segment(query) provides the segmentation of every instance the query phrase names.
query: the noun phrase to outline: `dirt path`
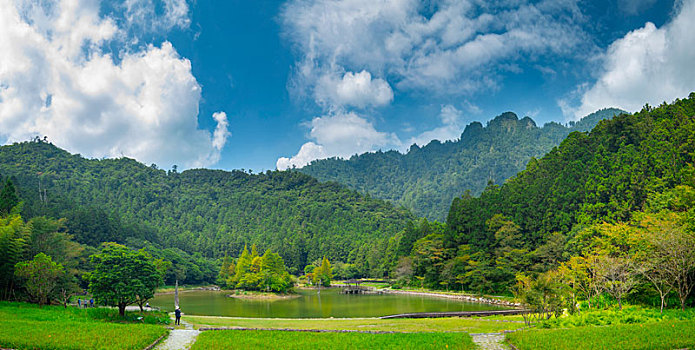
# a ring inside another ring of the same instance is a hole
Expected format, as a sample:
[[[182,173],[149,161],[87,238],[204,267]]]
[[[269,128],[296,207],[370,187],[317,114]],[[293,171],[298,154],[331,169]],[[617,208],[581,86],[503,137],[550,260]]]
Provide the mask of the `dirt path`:
[[[507,345],[503,344],[505,337],[503,333],[478,333],[476,334],[470,334],[474,342],[475,343],[480,346],[481,349],[486,350],[508,350],[509,348]]]
[[[155,350],[176,350],[189,349],[195,341],[200,331],[194,329],[192,325],[189,324],[182,320],[181,322],[185,329],[175,329],[171,331],[168,337],[155,348]]]

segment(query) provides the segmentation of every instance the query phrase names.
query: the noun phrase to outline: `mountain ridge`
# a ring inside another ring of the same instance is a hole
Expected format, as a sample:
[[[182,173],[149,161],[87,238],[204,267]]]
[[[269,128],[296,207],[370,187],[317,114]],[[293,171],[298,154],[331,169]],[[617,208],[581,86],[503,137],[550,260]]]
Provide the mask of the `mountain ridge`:
[[[466,126],[458,140],[441,142],[435,139],[423,147],[413,144],[405,154],[395,151],[364,153],[345,160],[336,157],[314,161],[304,167],[295,170],[312,176],[322,181],[336,181],[360,192],[401,205],[411,210],[417,215],[440,221],[444,220],[452,200],[469,190],[477,196],[491,182],[500,184],[523,169],[530,158],[543,156],[573,131],[587,132],[599,121],[625,112],[618,109],[607,108],[598,111],[566,126],[555,122],[549,122],[540,127],[529,117],[520,118],[512,112],[505,112],[486,123],[472,122]]]

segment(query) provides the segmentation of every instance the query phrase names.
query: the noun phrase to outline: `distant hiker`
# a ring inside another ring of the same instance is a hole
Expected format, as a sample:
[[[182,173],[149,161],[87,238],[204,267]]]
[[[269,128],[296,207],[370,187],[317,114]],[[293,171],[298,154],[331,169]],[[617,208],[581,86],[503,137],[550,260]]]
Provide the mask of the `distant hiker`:
[[[82,307],[81,306],[81,300],[79,297],[77,302],[78,304],[78,308]]]
[[[145,306],[146,308],[150,308],[150,306],[148,302],[147,302]]]
[[[89,303],[90,303],[90,307],[94,307],[94,299],[92,298],[90,298]]]
[[[178,307],[175,311],[175,325],[180,325],[181,311]]]

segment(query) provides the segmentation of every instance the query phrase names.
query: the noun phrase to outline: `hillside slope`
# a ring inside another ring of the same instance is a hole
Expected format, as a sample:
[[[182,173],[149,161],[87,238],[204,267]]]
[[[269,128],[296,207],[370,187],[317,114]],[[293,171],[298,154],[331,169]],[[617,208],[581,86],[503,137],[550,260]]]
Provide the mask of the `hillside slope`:
[[[367,242],[392,236],[401,229],[412,216],[408,211],[395,208],[389,203],[364,196],[335,183],[321,183],[307,175],[295,172],[269,172],[253,175],[245,172],[197,169],[180,173],[156,169],[126,158],[118,159],[90,160],[67,152],[45,142],[27,142],[0,147],[0,175],[13,178],[24,201],[23,217],[44,215],[67,218],[67,227],[79,242],[92,245],[105,241],[125,242],[132,246],[140,246],[145,240],[165,247],[172,247],[209,257],[219,257],[225,254],[238,255],[245,244],[258,244],[260,251],[270,248],[282,255],[290,267],[297,271],[325,254],[329,259],[346,260],[349,254]]]
[[[500,184],[523,169],[531,157],[540,157],[556,146],[572,131],[590,131],[600,120],[612,117],[623,112],[616,109],[604,109],[590,115],[577,122],[566,126],[556,123],[549,123],[539,128],[530,117],[520,119],[513,113],[507,112],[491,120],[485,127],[479,122],[471,123],[466,127],[459,140],[442,143],[436,140],[423,147],[413,145],[405,155],[396,151],[369,153],[354,156],[348,160],[333,158],[314,161],[298,171],[315,177],[321,181],[336,181],[351,188],[411,209],[415,214],[433,220],[443,221],[453,199],[469,190],[475,195],[480,194],[489,182]]]
[[[453,200],[447,220],[450,237],[447,242],[453,247],[463,244],[469,244],[483,250],[491,249],[495,241],[494,233],[488,229],[490,218],[497,214],[503,215],[518,226],[522,243],[531,248],[539,247],[552,232],[569,233],[578,226],[604,222],[623,222],[629,220],[633,212],[643,210],[650,196],[668,191],[679,185],[695,186],[695,92],[687,98],[655,108],[648,107],[633,115],[622,115],[601,122],[589,133],[573,133],[559,146],[540,159],[532,159],[524,170],[501,186],[489,186],[478,198],[466,195]]]

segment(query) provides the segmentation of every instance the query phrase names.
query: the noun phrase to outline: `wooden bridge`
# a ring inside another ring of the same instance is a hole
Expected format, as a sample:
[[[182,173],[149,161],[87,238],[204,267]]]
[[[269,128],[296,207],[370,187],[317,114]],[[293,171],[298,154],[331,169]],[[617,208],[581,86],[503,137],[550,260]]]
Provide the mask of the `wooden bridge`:
[[[341,286],[343,287],[342,292],[344,294],[381,294],[381,292],[377,290],[373,287],[365,286],[360,286],[362,281],[354,279],[346,281],[345,280],[345,284]]]

